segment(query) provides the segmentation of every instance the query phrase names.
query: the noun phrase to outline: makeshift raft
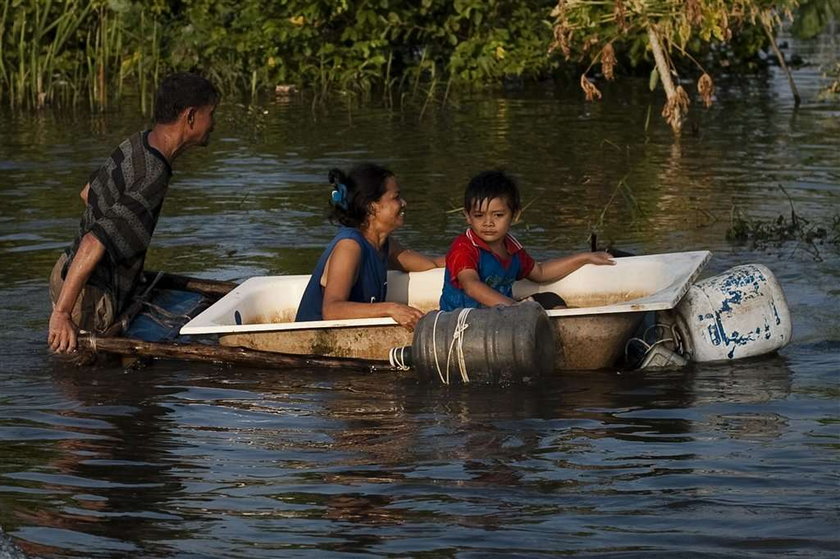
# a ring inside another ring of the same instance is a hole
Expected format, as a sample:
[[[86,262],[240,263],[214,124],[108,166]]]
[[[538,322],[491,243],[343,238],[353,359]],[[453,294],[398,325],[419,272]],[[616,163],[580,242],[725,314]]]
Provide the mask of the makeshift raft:
[[[413,356],[414,370],[420,378],[437,376],[446,384],[457,370],[455,381],[512,381],[568,369],[641,368],[682,366],[690,361],[701,362],[751,357],[776,351],[791,340],[791,319],[783,293],[769,268],[755,264],[735,267],[715,277],[693,283],[711,255],[707,250],[621,258],[612,266],[587,265],[559,281],[543,284],[521,281],[514,284],[514,297],[540,299],[547,295],[563,298],[567,307],[544,309],[535,302],[520,311],[513,307],[444,313],[436,310],[444,276],[441,269],[418,273],[389,272],[388,298],[428,312],[412,334],[389,318],[294,322],[294,314],[310,276],[280,276],[251,278],[240,285],[165,274],[149,274],[152,296],[140,299],[119,325],[130,324],[121,336],[82,337],[79,346],[93,352],[132,356],[221,362],[272,368],[405,369],[405,355]],[[205,343],[192,343],[191,336],[200,336]],[[167,300],[173,291],[182,294]]]

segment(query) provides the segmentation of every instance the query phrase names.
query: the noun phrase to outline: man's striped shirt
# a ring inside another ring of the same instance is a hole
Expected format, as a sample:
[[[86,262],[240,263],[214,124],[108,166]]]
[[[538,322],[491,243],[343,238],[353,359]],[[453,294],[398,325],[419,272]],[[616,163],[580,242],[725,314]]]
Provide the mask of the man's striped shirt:
[[[106,254],[95,268],[88,282],[111,294],[114,299],[118,315],[123,311],[141,280],[144,261],[162,206],[172,172],[169,164],[160,152],[148,144],[148,130],[133,135],[120,144],[103,166],[91,174],[87,206],[81,220],[79,231],[73,245],[67,251],[70,262],[75,254],[84,235],[90,232],[105,246]]]

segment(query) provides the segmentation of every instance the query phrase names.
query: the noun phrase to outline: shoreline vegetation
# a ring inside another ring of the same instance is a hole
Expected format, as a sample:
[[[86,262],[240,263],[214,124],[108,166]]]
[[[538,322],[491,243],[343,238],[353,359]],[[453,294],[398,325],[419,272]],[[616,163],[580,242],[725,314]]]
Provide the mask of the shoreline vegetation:
[[[378,95],[391,108],[413,101],[425,109],[432,99],[444,102],[454,89],[564,77],[579,82],[588,99],[601,96],[594,82],[622,74],[651,75],[651,88],[660,83],[684,97],[681,85],[669,82],[683,60],[693,74],[702,69],[698,95],[708,103],[714,87],[707,72],[755,71],[759,65],[758,53],[776,51],[773,31],[783,19],[792,21],[792,31],[803,37],[817,34],[840,13],[840,0],[727,1],[715,0],[644,0],[640,2],[473,0],[381,0],[377,2],[322,0],[182,0],[178,2],[126,0],[0,0],[0,100],[13,108],[34,110],[85,104],[98,111],[127,96],[138,97],[142,113],[150,113],[154,87],[161,75],[173,71],[199,71],[217,83],[226,95],[250,97],[270,92],[283,96],[304,90],[318,101],[336,94],[369,101]],[[671,123],[686,101],[682,96],[664,117]],[[730,13],[736,8],[753,15],[736,20]],[[589,30],[580,27],[587,21],[593,21]]]

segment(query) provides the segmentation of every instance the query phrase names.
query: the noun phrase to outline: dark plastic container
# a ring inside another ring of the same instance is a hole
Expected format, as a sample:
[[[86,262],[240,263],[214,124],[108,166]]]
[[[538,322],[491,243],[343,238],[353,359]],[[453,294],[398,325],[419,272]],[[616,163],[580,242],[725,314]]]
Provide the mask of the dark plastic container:
[[[519,382],[526,378],[532,378],[553,373],[555,358],[555,336],[549,319],[542,306],[534,302],[524,302],[512,306],[474,309],[469,310],[459,309],[450,312],[434,311],[421,318],[415,330],[411,350],[405,358],[422,379],[440,380],[446,384],[470,382],[491,383]]]

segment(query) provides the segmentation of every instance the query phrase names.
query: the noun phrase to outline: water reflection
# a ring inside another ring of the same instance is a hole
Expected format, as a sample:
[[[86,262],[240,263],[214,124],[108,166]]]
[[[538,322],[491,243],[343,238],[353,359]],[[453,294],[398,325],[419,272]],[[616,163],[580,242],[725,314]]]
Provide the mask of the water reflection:
[[[43,439],[19,441],[19,454],[36,458],[23,469],[6,473],[7,481],[25,487],[37,487],[53,496],[49,501],[34,500],[28,507],[15,509],[14,524],[38,526],[38,530],[28,530],[26,550],[31,553],[51,555],[65,548],[74,549],[82,541],[79,551],[87,550],[97,540],[100,553],[113,552],[137,552],[156,541],[162,541],[175,536],[162,520],[179,518],[170,511],[167,502],[184,487],[170,472],[175,465],[170,454],[171,440],[167,427],[167,409],[154,403],[172,389],[162,389],[156,384],[163,376],[172,377],[167,369],[138,372],[125,372],[111,368],[69,368],[58,360],[51,379],[61,402],[58,413],[23,412],[23,416],[34,425],[41,425],[44,433],[60,434],[51,445],[48,456],[42,454]],[[137,374],[143,374],[142,382],[137,382]]]
[[[685,370],[623,374],[607,371],[564,375],[532,385],[447,387],[384,374],[338,374],[322,371],[292,373],[198,366],[185,369],[163,363],[142,371],[125,372],[120,369],[56,370],[51,379],[62,398],[60,417],[31,419],[70,436],[52,443],[50,453],[6,475],[6,484],[36,488],[53,498],[31,497],[33,505],[17,509],[12,526],[39,526],[15,531],[30,551],[50,555],[75,548],[74,541],[99,542],[102,554],[126,552],[162,557],[171,553],[236,554],[237,544],[252,537],[262,542],[254,556],[268,556],[291,545],[324,551],[361,553],[389,547],[393,530],[473,534],[510,529],[512,519],[542,521],[568,514],[572,525],[617,506],[640,511],[665,490],[685,495],[708,491],[707,469],[733,453],[721,440],[764,441],[778,439],[788,427],[784,413],[765,408],[789,397],[792,374],[783,357],[727,365],[695,366]],[[469,546],[489,551],[502,544],[493,537]],[[217,529],[209,531],[196,521],[210,513],[216,518]],[[236,529],[236,540],[219,540],[224,531]],[[716,451],[706,447],[709,436],[719,440]],[[33,453],[44,442],[32,441]]]

